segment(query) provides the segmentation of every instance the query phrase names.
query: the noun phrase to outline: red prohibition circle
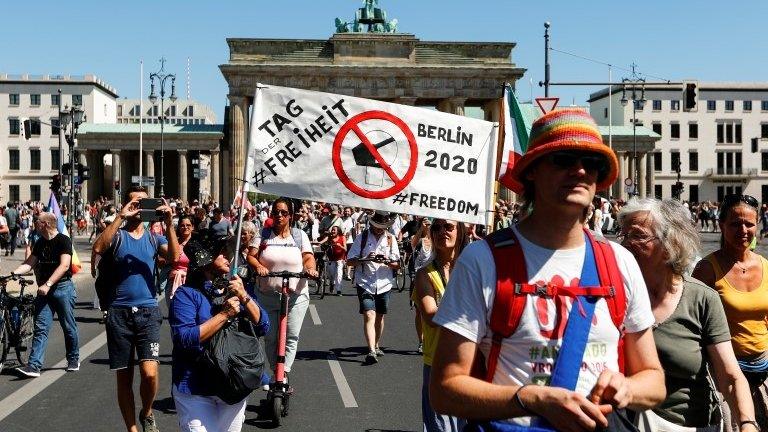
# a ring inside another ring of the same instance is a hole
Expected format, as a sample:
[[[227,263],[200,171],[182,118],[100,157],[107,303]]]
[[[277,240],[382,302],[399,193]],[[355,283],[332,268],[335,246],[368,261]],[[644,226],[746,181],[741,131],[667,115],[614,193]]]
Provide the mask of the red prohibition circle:
[[[350,118],[340,129],[334,141],[332,151],[332,161],[335,172],[342,183],[351,191],[361,197],[375,199],[387,198],[401,191],[408,185],[415,175],[418,161],[418,149],[414,135],[406,124],[399,118],[389,113],[375,110],[361,113]],[[382,190],[370,190],[359,186],[352,181],[347,174],[341,162],[341,147],[349,131],[353,131],[374,157],[394,183],[392,187]],[[404,177],[400,179],[385,162],[378,151],[368,139],[358,125],[365,120],[384,120],[394,124],[406,135],[410,148],[410,165]]]

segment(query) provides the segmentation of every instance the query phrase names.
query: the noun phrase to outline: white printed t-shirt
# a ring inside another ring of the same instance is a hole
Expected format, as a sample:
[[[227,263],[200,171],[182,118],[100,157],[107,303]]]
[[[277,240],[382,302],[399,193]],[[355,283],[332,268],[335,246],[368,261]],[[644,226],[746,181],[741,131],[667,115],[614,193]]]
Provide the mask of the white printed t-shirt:
[[[550,378],[556,354],[562,343],[562,336],[569,314],[555,312],[564,308],[569,312],[572,299],[560,296],[556,299],[529,296],[519,325],[512,337],[504,339],[493,381],[500,385],[547,384]],[[496,274],[493,256],[487,242],[479,241],[471,244],[462,252],[453,271],[446,292],[434,320],[439,325],[477,343],[486,360],[490,351],[492,332],[489,325],[496,285]],[[595,313],[576,389],[580,394],[588,395],[600,374],[606,368],[618,371],[618,345],[619,333],[612,320],[606,300],[602,299],[596,303]],[[586,246],[565,250],[550,250],[531,243],[514,227],[515,234],[519,240],[524,254],[530,283],[546,282],[575,285],[580,279]],[[624,324],[626,333],[635,333],[651,327],[655,323],[646,287],[639,267],[631,253],[616,243],[611,242],[624,283],[627,302]],[[530,417],[515,418],[513,423],[529,425]]]
[[[303,269],[303,253],[311,253],[313,252],[311,243],[306,233],[302,230],[298,230],[302,237],[301,244],[301,251],[297,246],[291,234],[286,238],[278,237],[271,228],[269,231],[269,237],[266,241],[266,246],[260,252],[260,261],[265,267],[271,271],[282,271],[301,272]],[[271,277],[269,278],[260,278],[259,283],[259,288],[261,292],[277,291],[281,290],[282,282],[282,278]],[[308,291],[307,279],[299,279],[291,278],[289,281],[289,290],[294,293],[303,294]],[[262,241],[260,238],[254,242],[261,246]]]

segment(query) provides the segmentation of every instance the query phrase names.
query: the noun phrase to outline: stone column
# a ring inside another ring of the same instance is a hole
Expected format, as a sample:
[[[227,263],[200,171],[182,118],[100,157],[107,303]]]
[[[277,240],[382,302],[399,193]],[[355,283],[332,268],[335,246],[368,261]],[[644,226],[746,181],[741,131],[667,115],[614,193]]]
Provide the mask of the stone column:
[[[179,196],[181,200],[185,202],[189,202],[188,191],[188,168],[187,157],[188,155],[186,150],[178,150],[179,170]]]
[[[459,115],[464,115],[464,105],[466,101],[466,98],[456,97],[452,97],[450,98],[444,99],[439,102],[437,107],[440,111],[454,114]]]
[[[619,196],[620,196],[622,200],[627,200],[628,196],[626,192],[624,181],[627,178],[631,178],[630,170],[629,155],[625,152],[621,154],[620,159],[621,172],[623,173],[621,177],[621,183]]]
[[[114,183],[121,180],[120,175],[121,169],[120,162],[121,150],[117,149],[111,149],[112,161],[112,192],[113,202],[117,205],[121,204],[120,199],[119,191],[114,188]],[[121,183],[120,186],[121,190],[127,186]]]
[[[150,177],[154,178],[155,174],[155,161],[154,150],[150,150],[145,152],[145,170],[144,174],[146,177]],[[155,188],[154,184],[152,185],[147,185],[147,190],[150,197],[155,197]]]
[[[399,104],[411,106],[415,106],[418,99],[417,97],[398,97],[394,102]]]
[[[645,190],[646,182],[645,178],[646,174],[646,153],[638,153],[637,164],[637,190],[638,196],[643,198],[646,197],[646,188]]]
[[[499,122],[501,117],[501,108],[499,100],[492,100],[485,103],[482,108],[484,112],[485,116],[486,121]]]
[[[646,153],[646,160],[645,169],[646,175],[645,179],[646,183],[646,197],[654,197],[654,182],[653,153]]]
[[[220,159],[218,150],[212,150],[210,154],[210,174],[209,172],[210,190],[211,196],[214,201],[219,202],[220,196],[220,175],[221,177],[220,168]]]
[[[247,98],[241,96],[229,95],[230,107],[230,117],[229,134],[230,138],[229,149],[230,156],[228,165],[230,168],[230,175],[225,179],[226,183],[226,193],[224,199],[229,203],[235,195],[239,186],[235,178],[243,175],[246,158],[246,147],[247,143],[246,130],[248,106]]]

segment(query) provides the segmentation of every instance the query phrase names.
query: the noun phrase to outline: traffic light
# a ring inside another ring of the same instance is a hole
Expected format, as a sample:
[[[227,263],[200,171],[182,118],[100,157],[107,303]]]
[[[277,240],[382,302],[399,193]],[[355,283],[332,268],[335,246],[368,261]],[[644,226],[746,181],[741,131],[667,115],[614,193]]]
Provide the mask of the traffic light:
[[[672,185],[672,192],[673,198],[678,199],[680,199],[681,196],[683,191],[684,186],[683,183],[679,181]]]
[[[751,138],[751,149],[752,153],[757,153],[758,151],[758,138],[754,137],[755,138]]]
[[[698,98],[697,83],[693,82],[685,82],[683,89],[683,97],[684,105],[683,110],[687,112],[696,111],[697,104]]]
[[[79,179],[80,183],[81,183],[89,179],[90,179],[89,168],[86,166],[79,163],[77,165],[77,176]]]
[[[56,174],[51,177],[50,185],[50,189],[55,193],[58,193],[61,187],[61,176],[57,174]]]
[[[71,165],[68,161],[67,163],[62,164],[62,174],[66,176],[69,176],[71,173]]]
[[[22,118],[20,124],[20,136],[24,137],[25,140],[29,141],[31,137],[31,121],[26,118]]]

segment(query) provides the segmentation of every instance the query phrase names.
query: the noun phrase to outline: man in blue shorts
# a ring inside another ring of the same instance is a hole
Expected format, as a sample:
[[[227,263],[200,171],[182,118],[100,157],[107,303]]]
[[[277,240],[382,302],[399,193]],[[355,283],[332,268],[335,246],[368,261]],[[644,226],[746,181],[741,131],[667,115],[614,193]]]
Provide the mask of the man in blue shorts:
[[[155,264],[158,255],[173,263],[181,253],[175,231],[172,227],[172,212],[169,206],[163,205],[155,209],[164,213],[164,221],[167,227],[168,239],[146,230],[139,214],[139,200],[149,197],[145,188],[134,186],[128,190],[125,204],[112,223],[107,227],[94,244],[93,250],[104,259],[115,259],[115,290],[108,311],[106,327],[110,366],[116,373],[118,403],[128,432],[137,432],[133,386],[133,375],[134,357],[138,360],[141,378],[140,391],[142,406],[139,417],[144,432],[158,432],[152,412],[152,405],[158,390],[159,343],[162,314],[158,307],[154,277]],[[113,246],[117,246],[117,252],[113,252]]]

